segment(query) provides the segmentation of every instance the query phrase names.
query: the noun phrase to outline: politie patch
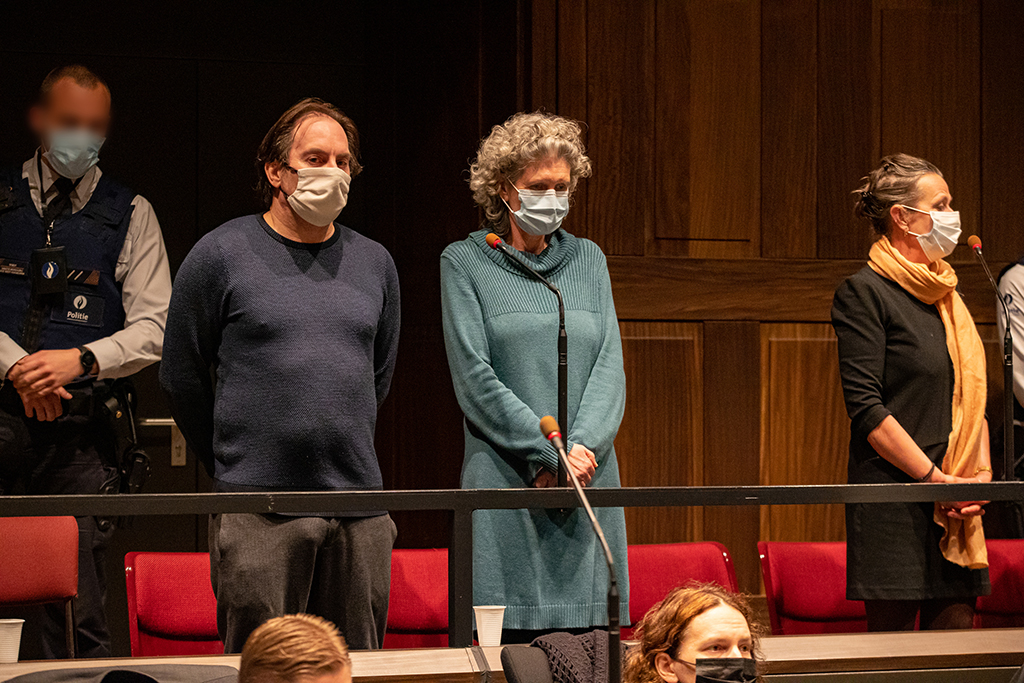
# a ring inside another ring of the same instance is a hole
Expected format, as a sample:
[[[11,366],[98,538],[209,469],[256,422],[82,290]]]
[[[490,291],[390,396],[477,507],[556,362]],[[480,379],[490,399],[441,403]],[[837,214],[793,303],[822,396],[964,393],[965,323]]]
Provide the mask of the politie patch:
[[[69,323],[93,327],[102,326],[105,301],[102,297],[94,294],[85,294],[78,292],[65,292],[63,308],[54,308],[51,314],[51,321]]]

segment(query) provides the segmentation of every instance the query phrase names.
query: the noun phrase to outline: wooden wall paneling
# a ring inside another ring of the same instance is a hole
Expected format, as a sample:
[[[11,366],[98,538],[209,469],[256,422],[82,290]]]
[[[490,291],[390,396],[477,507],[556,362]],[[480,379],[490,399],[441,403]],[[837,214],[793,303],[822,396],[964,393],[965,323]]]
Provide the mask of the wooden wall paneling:
[[[759,482],[760,380],[760,351],[759,324],[755,322],[709,322],[704,324],[703,350],[704,412],[704,484],[709,486],[724,485],[755,485]],[[759,511],[757,507],[708,507],[704,511],[704,539],[722,542],[728,547],[734,561],[741,590],[755,591],[759,584],[760,573],[756,550],[759,533]]]
[[[692,207],[691,197],[692,187],[691,166],[693,125],[691,83],[693,67],[692,58],[694,35],[689,15],[692,9],[688,1],[657,1],[656,14],[655,51],[657,56],[654,110],[656,153],[654,186],[655,222],[647,227],[648,240],[667,239],[685,239],[689,238]]]
[[[654,156],[656,193],[655,225],[647,251],[654,254],[716,258],[756,258],[760,252],[761,155],[761,30],[760,3],[734,0],[664,0],[657,5],[656,54],[657,152]]]
[[[1024,217],[1019,206],[1019,179],[1024,177],[1024,57],[1024,43],[1021,39],[1021,29],[1024,24],[1024,4],[1018,0],[987,0],[981,4],[981,135],[983,228],[986,255],[993,260],[1014,261],[1024,255]]]
[[[830,320],[830,311],[834,291],[844,279],[861,269],[866,263],[866,254],[862,260],[753,259],[742,260],[680,259],[644,257],[609,257],[608,262],[619,319],[682,320],[737,320],[826,322]],[[960,288],[975,322],[990,323],[995,321],[995,299],[983,269],[976,263],[961,263],[956,268]],[[1001,263],[993,263],[993,269],[1001,267]]]
[[[590,133],[591,125],[588,106],[588,0],[555,0],[557,4],[557,106],[553,109],[558,113],[583,122],[584,139],[588,144],[594,139]],[[589,237],[588,210],[591,178],[578,183],[571,209],[563,224],[569,232],[582,237]],[[613,173],[620,160],[611,160],[604,164],[594,157],[593,150],[589,150],[595,174]]]
[[[969,0],[954,2],[929,2],[894,0],[881,10],[881,141],[883,154],[903,152],[928,159],[942,170],[950,186],[955,208],[961,211],[964,224],[963,245],[971,233],[982,233],[980,130],[980,46],[979,3]],[[969,250],[960,250],[952,255],[952,260],[972,260]]]
[[[839,374],[836,337],[830,323],[771,323],[761,325],[761,485],[836,484],[846,483],[850,431]],[[814,505],[810,506],[773,506],[761,508],[761,539],[776,541],[836,541],[845,539],[844,505]]]
[[[817,254],[816,231],[812,222],[816,216],[817,154],[817,0],[765,0],[762,4],[761,81],[762,116],[761,169],[761,256],[777,258],[814,258]]]
[[[703,484],[703,404],[702,325],[694,323],[650,322],[621,322],[627,391],[627,402],[622,425],[616,439],[616,452],[623,486],[699,485]],[[695,541],[703,539],[703,510],[699,508],[637,508],[626,510],[628,539],[631,544]]]
[[[530,54],[530,97],[527,108],[531,110],[544,109],[554,112],[558,112],[558,85],[559,81],[558,60],[559,43],[558,36],[559,0],[534,0],[529,6],[530,18],[530,37],[526,48]]]
[[[586,181],[588,211],[585,229],[574,223],[581,234],[597,242],[608,255],[640,255],[644,253],[644,229],[653,222],[653,204],[652,199],[654,131],[653,113],[654,91],[654,5],[650,2],[635,3],[630,7],[628,20],[624,20],[621,5],[609,2],[594,2],[586,4],[586,83],[588,138],[590,155],[595,165],[593,177]]]
[[[860,259],[865,257],[871,242],[867,224],[852,217],[853,201],[850,194],[860,178],[868,173],[878,158],[878,142],[876,100],[878,83],[876,73],[874,17],[869,0],[820,0],[818,4],[817,125],[817,256],[821,259]]]
[[[1002,404],[1003,390],[1002,363],[1002,338],[996,324],[978,324],[977,328],[985,349],[987,384],[987,414],[991,434],[1002,428],[1002,420],[1003,408]],[[1001,453],[992,452],[993,460],[997,460],[1001,457]]]
[[[864,266],[864,261],[770,260],[766,259],[731,260],[613,257],[608,260],[617,311],[622,319],[694,320],[828,320],[833,293],[841,281]]]

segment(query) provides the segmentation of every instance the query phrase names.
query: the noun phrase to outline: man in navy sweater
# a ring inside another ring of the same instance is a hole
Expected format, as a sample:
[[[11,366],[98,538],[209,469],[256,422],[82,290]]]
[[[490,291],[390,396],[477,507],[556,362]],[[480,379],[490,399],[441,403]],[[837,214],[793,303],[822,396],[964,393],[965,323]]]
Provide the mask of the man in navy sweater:
[[[359,173],[358,136],[354,123],[333,105],[308,97],[287,110],[265,136],[258,153],[259,191],[268,211],[232,220],[200,239],[179,269],[170,306],[160,379],[180,429],[215,480],[216,491],[380,490],[383,483],[373,443],[377,411],[388,391],[395,362],[399,328],[399,285],[394,263],[384,247],[333,221],[346,203],[350,179]],[[222,514],[211,517],[209,529],[212,581],[218,604],[218,628],[228,653],[240,652],[248,635],[267,619],[289,613],[314,613],[336,623],[353,649],[379,648],[384,637],[390,580],[390,555],[397,529],[387,513],[367,512],[342,515]]]

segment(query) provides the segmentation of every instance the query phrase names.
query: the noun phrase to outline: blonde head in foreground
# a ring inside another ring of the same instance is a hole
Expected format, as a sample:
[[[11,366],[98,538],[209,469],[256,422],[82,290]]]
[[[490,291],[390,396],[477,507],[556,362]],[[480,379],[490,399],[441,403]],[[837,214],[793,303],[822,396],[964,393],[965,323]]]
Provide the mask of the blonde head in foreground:
[[[304,614],[296,614],[274,618],[261,625],[248,637],[242,652],[238,683],[351,683],[351,662],[346,642],[334,624],[320,617]]]

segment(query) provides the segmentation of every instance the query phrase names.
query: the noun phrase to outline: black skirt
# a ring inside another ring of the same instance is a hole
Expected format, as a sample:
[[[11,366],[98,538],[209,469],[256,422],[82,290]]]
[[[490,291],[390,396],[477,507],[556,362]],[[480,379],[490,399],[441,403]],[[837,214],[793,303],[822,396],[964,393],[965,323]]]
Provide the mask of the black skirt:
[[[880,504],[851,504],[846,506],[847,552],[847,598],[851,600],[913,600],[958,598],[987,595],[991,592],[988,569],[971,570],[948,561],[942,554],[939,544],[945,530],[933,520],[934,503],[912,503],[900,504],[884,503]],[[926,450],[926,454],[935,461],[941,462],[946,450],[945,443]]]

